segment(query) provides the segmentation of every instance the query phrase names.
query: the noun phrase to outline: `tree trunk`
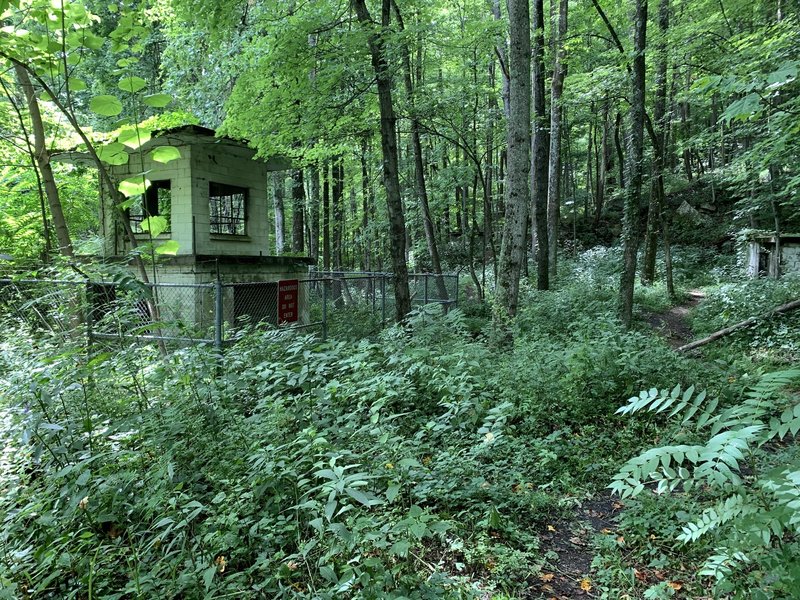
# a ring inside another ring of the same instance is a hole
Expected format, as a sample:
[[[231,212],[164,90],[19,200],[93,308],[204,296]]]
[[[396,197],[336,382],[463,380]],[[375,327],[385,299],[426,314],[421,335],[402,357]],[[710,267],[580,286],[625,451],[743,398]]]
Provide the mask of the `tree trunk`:
[[[318,166],[315,162],[309,169],[308,174],[310,179],[309,184],[310,201],[309,210],[310,229],[309,252],[310,257],[314,259],[316,266],[319,256],[320,218],[320,187]]]
[[[663,211],[667,210],[665,203],[665,193],[663,173],[665,166],[666,123],[667,69],[667,50],[666,37],[669,25],[669,0],[660,0],[658,16],[659,36],[656,49],[657,59],[655,82],[654,123],[656,141],[654,145],[653,170],[653,179],[648,214],[647,229],[645,239],[645,252],[643,258],[642,283],[647,286],[654,281],[658,238],[658,226],[664,222]]]
[[[556,49],[554,63],[551,91],[550,139],[548,176],[547,209],[548,215],[548,257],[550,273],[555,276],[557,272],[557,254],[560,213],[561,150],[562,112],[561,99],[567,68],[563,41],[567,30],[568,6],[568,0],[560,0],[557,27],[554,27],[553,42]]]
[[[304,252],[304,223],[305,193],[302,169],[297,169],[292,172],[292,250],[295,254]]]
[[[515,317],[517,310],[519,284],[522,262],[525,257],[525,232],[530,195],[529,181],[531,136],[530,131],[531,102],[530,83],[530,36],[528,0],[508,0],[510,42],[510,91],[509,102],[510,116],[507,128],[507,142],[508,170],[506,184],[505,220],[499,261],[496,300],[496,318],[503,324],[507,317]]]
[[[531,161],[531,193],[535,218],[532,224],[535,230],[536,242],[535,252],[537,261],[537,290],[549,290],[549,272],[547,208],[549,139],[545,92],[544,41],[544,21],[543,0],[534,0],[533,26],[534,30],[533,59],[533,124],[534,128]]]
[[[274,214],[275,236],[275,251],[278,256],[284,252],[285,238],[284,194],[285,181],[283,172],[277,172],[272,175],[273,183],[273,196]]]
[[[333,270],[340,271],[342,267],[344,215],[343,206],[344,178],[344,170],[342,158],[343,157],[339,156],[334,159],[332,167],[332,217],[333,221],[332,234],[332,252]]]
[[[407,44],[402,44],[401,50],[404,69],[404,85],[410,107],[411,136],[414,165],[414,176],[416,191],[422,215],[423,227],[430,259],[435,279],[439,299],[447,301],[448,297],[447,289],[443,278],[440,259],[433,222],[431,215],[426,187],[422,149],[420,137],[420,126],[415,109],[414,88],[412,77],[410,52]],[[399,30],[404,32],[404,25],[401,13],[395,0],[391,1],[397,21]]]
[[[17,79],[23,91],[27,101],[34,139],[34,152],[39,172],[43,183],[58,244],[60,253],[66,257],[75,257],[59,194],[50,162],[50,154],[47,148],[43,122],[36,94],[26,69],[20,65],[15,65],[15,71]]]
[[[331,268],[331,254],[330,231],[330,169],[327,159],[323,164],[323,176],[322,180],[323,188],[322,196],[323,246],[323,270],[328,272]]]
[[[625,201],[623,211],[622,239],[624,260],[620,286],[620,316],[625,327],[630,327],[632,319],[633,297],[639,236],[639,209],[641,198],[644,125],[645,113],[645,56],[647,13],[647,0],[634,0],[634,33],[633,37],[634,55],[631,71],[631,104],[629,112],[630,126],[628,137],[628,181],[625,192]]]
[[[387,195],[390,247],[394,273],[394,288],[396,317],[399,322],[405,319],[411,308],[407,266],[405,254],[405,226],[398,170],[398,157],[395,114],[392,99],[392,87],[391,72],[388,67],[382,32],[388,27],[390,18],[390,0],[381,0],[381,27],[376,27],[368,11],[365,0],[351,0],[359,22],[370,30],[368,41],[373,68],[376,75],[380,115],[381,140],[383,159],[383,179]]]

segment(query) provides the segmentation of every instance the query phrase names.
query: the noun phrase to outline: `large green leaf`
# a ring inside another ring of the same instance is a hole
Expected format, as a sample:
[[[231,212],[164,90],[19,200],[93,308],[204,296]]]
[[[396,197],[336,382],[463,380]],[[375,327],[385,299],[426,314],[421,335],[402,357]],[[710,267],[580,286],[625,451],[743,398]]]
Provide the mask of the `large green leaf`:
[[[118,189],[125,197],[130,197],[143,194],[151,184],[150,181],[141,175],[140,175],[126,179],[120,182]]]
[[[129,155],[125,152],[123,144],[117,142],[113,142],[97,148],[97,153],[100,160],[110,165],[123,165],[128,163]]]
[[[119,99],[111,95],[100,95],[93,98],[90,102],[89,107],[91,111],[102,116],[115,116],[121,113],[122,109],[122,105]]]
[[[162,108],[166,106],[172,102],[173,98],[167,94],[159,93],[146,96],[143,99],[144,104],[156,108]]]
[[[155,253],[162,255],[176,255],[179,249],[179,243],[174,240],[169,240],[155,248]]]
[[[120,80],[118,84],[119,89],[130,93],[134,93],[144,88],[147,84],[145,80],[139,77],[135,76],[129,76],[131,77],[126,77]]]
[[[729,124],[732,120],[745,120],[755,113],[760,112],[762,107],[761,103],[761,99],[757,93],[751,93],[746,96],[730,104],[721,115],[721,119]]]
[[[82,79],[70,77],[68,80],[69,87],[72,92],[82,91],[87,89],[87,85]]]
[[[156,162],[165,164],[182,157],[177,147],[169,146],[162,146],[155,149],[150,153],[150,157]]]
[[[153,216],[143,219],[140,226],[143,231],[149,231],[152,236],[156,237],[165,231],[169,228],[169,223],[166,217],[158,215],[160,216]]]
[[[139,148],[144,144],[148,142],[151,138],[152,131],[148,129],[129,127],[125,127],[120,133],[117,138],[120,143],[134,150]]]

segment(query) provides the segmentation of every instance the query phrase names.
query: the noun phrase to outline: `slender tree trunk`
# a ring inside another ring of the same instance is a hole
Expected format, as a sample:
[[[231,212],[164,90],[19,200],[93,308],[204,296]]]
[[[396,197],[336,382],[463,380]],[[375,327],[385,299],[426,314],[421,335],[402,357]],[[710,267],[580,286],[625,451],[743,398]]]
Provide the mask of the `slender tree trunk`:
[[[285,237],[284,196],[285,192],[284,188],[285,184],[284,175],[283,171],[272,174],[275,236],[275,250],[277,255],[284,253]]]
[[[509,66],[510,84],[509,106],[510,116],[507,128],[507,138],[508,172],[506,186],[505,220],[499,261],[496,300],[496,317],[504,324],[507,317],[515,317],[517,309],[520,273],[525,254],[525,232],[530,195],[529,181],[530,169],[530,119],[531,115],[530,64],[531,56],[528,0],[509,0],[510,62]]]
[[[510,81],[509,68],[507,54],[507,45],[504,43],[496,45],[495,50],[501,68],[502,84],[501,93],[504,111],[504,115],[508,121],[510,115]],[[490,0],[490,8],[495,21],[502,21],[500,5],[500,0]]]
[[[309,210],[310,230],[309,253],[317,265],[319,254],[320,220],[320,193],[319,170],[316,163],[310,167],[308,172],[309,178],[309,183],[310,203]]]
[[[370,30],[368,42],[373,66],[377,81],[380,116],[381,140],[383,159],[383,178],[387,196],[387,205],[389,217],[389,231],[390,245],[394,274],[394,288],[396,316],[398,321],[404,321],[411,308],[405,241],[405,225],[398,171],[398,158],[396,128],[396,120],[392,99],[392,81],[384,46],[383,30],[388,28],[390,17],[390,0],[381,0],[381,24],[378,28],[369,14],[365,0],[351,0],[352,5],[361,24]]]
[[[567,30],[568,6],[568,0],[560,0],[557,26],[554,27],[553,42],[556,49],[551,90],[550,143],[549,155],[547,205],[548,217],[548,257],[550,273],[555,276],[557,272],[557,254],[560,212],[560,189],[562,126],[562,112],[561,99],[567,68],[565,60],[564,38]]]
[[[334,159],[332,167],[332,217],[333,221],[332,232],[332,248],[333,270],[340,271],[343,265],[343,240],[344,216],[343,203],[344,181],[344,170],[342,157],[339,156]]]
[[[533,26],[534,30],[533,49],[533,136],[531,162],[531,193],[535,218],[532,224],[535,230],[536,242],[535,252],[537,260],[537,290],[549,290],[549,271],[547,211],[549,135],[548,128],[549,122],[546,111],[545,82],[546,76],[544,62],[544,21],[543,0],[534,0]]]
[[[305,193],[303,175],[303,169],[297,169],[292,171],[292,250],[295,254],[304,252],[304,223]]]
[[[404,84],[410,107],[411,135],[412,149],[414,164],[414,178],[417,195],[422,215],[424,233],[437,288],[438,297],[443,300],[448,300],[448,294],[443,277],[439,253],[427,193],[425,178],[422,147],[420,137],[420,126],[415,109],[414,88],[412,77],[410,52],[407,44],[403,44],[401,49],[404,68]],[[404,25],[401,13],[395,0],[391,0],[399,30],[404,32]]]
[[[31,141],[25,119],[20,105],[7,85],[4,80],[0,76],[0,84],[8,101],[12,107],[16,116],[25,142],[25,146],[30,164],[36,177],[42,223],[42,231],[45,245],[43,256],[44,262],[49,262],[52,252],[50,231],[50,227],[47,214],[47,203],[46,196],[42,179],[38,166],[35,149]]]
[[[663,173],[665,166],[664,158],[666,138],[667,54],[666,37],[669,25],[669,0],[660,0],[658,15],[659,36],[656,48],[657,60],[655,81],[654,124],[656,139],[654,146],[653,169],[653,177],[645,238],[645,250],[643,258],[642,283],[648,286],[655,280],[655,272],[659,225],[663,225],[663,212],[667,209],[665,205],[665,193]]]
[[[634,55],[631,71],[631,104],[629,112],[630,128],[628,139],[628,182],[625,193],[622,234],[623,254],[623,271],[620,283],[620,314],[624,325],[629,328],[632,321],[633,297],[639,236],[639,210],[641,199],[644,124],[645,116],[645,56],[647,13],[647,0],[633,0],[634,8],[634,30],[633,41]]]
[[[372,187],[370,182],[367,159],[368,147],[368,139],[365,137],[362,141],[360,158],[361,162],[362,204],[362,221],[361,226],[363,245],[363,254],[362,269],[365,271],[371,271],[371,253],[372,243],[371,234],[369,230],[371,208],[373,201]]]
[[[17,79],[25,95],[34,138],[34,151],[39,172],[43,183],[58,244],[60,253],[67,257],[74,258],[74,252],[55,179],[50,162],[50,154],[47,148],[43,122],[36,94],[27,71],[24,67],[15,64],[15,71]]]
[[[331,218],[330,205],[330,169],[327,159],[323,164],[323,176],[322,180],[323,186],[322,200],[323,242],[323,271],[330,271],[331,267],[330,216]]]

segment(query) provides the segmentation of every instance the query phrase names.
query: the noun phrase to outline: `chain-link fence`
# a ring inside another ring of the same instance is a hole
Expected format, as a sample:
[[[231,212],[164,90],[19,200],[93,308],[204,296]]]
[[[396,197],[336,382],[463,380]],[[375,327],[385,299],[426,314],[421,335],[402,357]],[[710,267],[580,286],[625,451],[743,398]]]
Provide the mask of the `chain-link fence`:
[[[395,308],[393,275],[384,273],[332,272],[314,272],[306,279],[249,282],[175,283],[144,284],[131,277],[118,281],[0,279],[0,316],[15,315],[33,328],[62,332],[84,332],[88,341],[128,339],[174,345],[206,343],[221,347],[254,328],[308,329],[319,332],[324,338],[330,333],[347,333],[350,337],[372,334],[393,320]],[[456,304],[458,297],[458,275],[413,274],[408,277],[413,304],[439,303],[448,308]]]

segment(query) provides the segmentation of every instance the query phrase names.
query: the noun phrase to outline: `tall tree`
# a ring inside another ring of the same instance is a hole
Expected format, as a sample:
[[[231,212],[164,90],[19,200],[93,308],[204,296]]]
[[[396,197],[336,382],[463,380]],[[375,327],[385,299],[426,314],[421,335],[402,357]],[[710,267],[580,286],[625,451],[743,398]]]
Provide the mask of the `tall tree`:
[[[670,4],[668,0],[659,0],[658,19],[659,34],[656,45],[656,65],[653,115],[655,140],[653,146],[653,156],[651,191],[642,265],[642,283],[646,285],[654,282],[659,227],[667,216],[661,213],[667,210],[665,198],[664,172],[665,168],[666,134],[667,69],[668,51],[666,38],[669,25]],[[665,250],[670,246],[667,240]]]
[[[67,257],[74,257],[74,252],[61,201],[50,161],[50,154],[46,143],[44,126],[38,101],[34,88],[27,71],[21,64],[15,63],[14,67],[17,80],[26,98],[29,116],[34,139],[33,147],[39,173],[40,173],[52,220],[55,230],[60,253]]]
[[[501,321],[516,316],[522,264],[525,258],[525,234],[530,196],[529,184],[531,135],[530,131],[531,101],[530,85],[531,79],[531,54],[528,0],[508,0],[510,49],[509,54],[509,117],[507,127],[507,161],[505,217],[499,261],[496,300],[496,318]]]
[[[553,33],[555,52],[553,73],[551,85],[550,145],[549,154],[547,205],[548,243],[548,258],[550,271],[554,276],[557,272],[557,254],[560,213],[561,151],[563,113],[561,100],[567,68],[565,57],[564,39],[567,31],[568,7],[568,0],[560,0],[557,22],[553,24]]]
[[[438,296],[442,300],[448,300],[448,294],[442,274],[441,264],[435,232],[428,199],[423,160],[423,153],[420,135],[420,123],[415,109],[414,86],[412,77],[411,54],[407,43],[403,42],[401,48],[403,67],[403,78],[410,109],[412,151],[413,155],[415,188],[421,212],[425,237],[432,268],[434,273]],[[403,32],[405,28],[400,10],[396,0],[391,0],[398,26],[399,31]]]
[[[546,111],[545,82],[546,77],[544,61],[544,19],[543,0],[534,0],[533,26],[534,30],[533,67],[533,132],[531,166],[531,190],[534,218],[532,222],[535,233],[532,237],[536,241],[532,248],[537,260],[537,287],[540,291],[549,289],[549,271],[547,207],[548,182],[549,124]]]
[[[403,321],[411,310],[411,305],[406,258],[405,225],[399,178],[396,120],[392,98],[392,78],[387,59],[385,35],[389,32],[391,0],[381,0],[381,22],[379,26],[373,21],[364,0],[351,0],[359,22],[368,30],[368,43],[373,68],[375,73],[379,100],[381,141],[383,160],[383,182],[386,190],[389,226],[390,250],[394,275],[394,289],[396,317],[398,321]]]
[[[629,112],[629,128],[627,140],[627,165],[628,177],[624,199],[622,233],[623,255],[623,270],[620,282],[619,297],[620,315],[624,325],[629,328],[632,320],[633,298],[639,237],[639,215],[643,174],[643,144],[645,113],[645,96],[646,78],[645,59],[647,12],[648,7],[647,0],[633,0],[633,47],[634,53],[630,72],[631,100]]]
[[[300,253],[304,252],[304,225],[305,195],[303,169],[296,169],[292,171],[292,251],[296,253]]]
[[[284,252],[285,236],[285,213],[284,209],[285,181],[283,172],[274,173],[272,178],[275,238],[275,252],[279,255]]]

